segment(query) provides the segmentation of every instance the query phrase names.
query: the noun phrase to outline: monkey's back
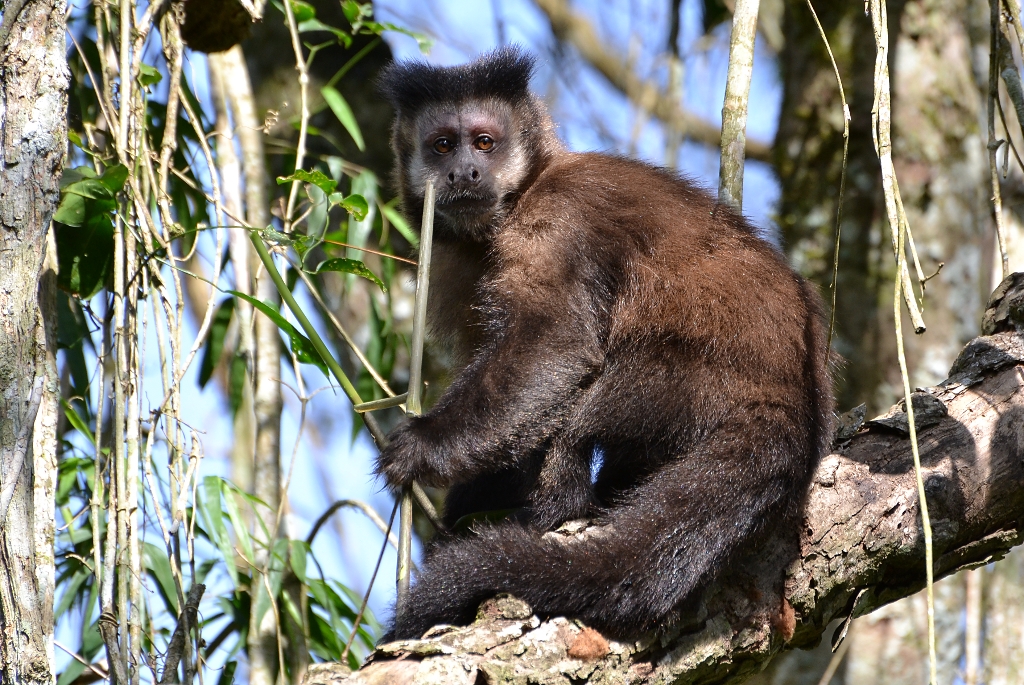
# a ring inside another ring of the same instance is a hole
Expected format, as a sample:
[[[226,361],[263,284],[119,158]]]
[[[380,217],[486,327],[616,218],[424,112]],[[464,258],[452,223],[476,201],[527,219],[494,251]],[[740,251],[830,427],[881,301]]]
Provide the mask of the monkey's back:
[[[494,246],[499,257],[518,251],[530,237],[561,245],[552,270],[586,282],[589,300],[576,305],[593,309],[592,325],[582,331],[583,338],[593,334],[601,356],[595,382],[582,392],[566,425],[584,441],[592,440],[604,453],[604,465],[597,486],[599,498],[621,490],[705,439],[721,440],[730,430],[744,431],[743,413],[771,408],[777,430],[791,438],[791,453],[778,457],[792,461],[793,478],[808,479],[827,438],[832,407],[820,303],[816,291],[791,270],[777,250],[758,236],[743,218],[717,203],[703,189],[667,171],[618,157],[590,153],[565,155],[543,172],[524,197]],[[769,436],[742,435],[752,443]],[[571,283],[562,288],[571,297]],[[762,431],[770,421],[757,424]]]

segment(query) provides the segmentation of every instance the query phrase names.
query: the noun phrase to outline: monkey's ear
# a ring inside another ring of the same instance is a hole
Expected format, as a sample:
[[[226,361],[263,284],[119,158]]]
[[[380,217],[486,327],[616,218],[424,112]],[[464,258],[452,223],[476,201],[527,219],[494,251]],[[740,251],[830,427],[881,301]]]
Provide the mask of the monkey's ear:
[[[401,114],[412,114],[431,104],[460,104],[469,100],[494,98],[513,103],[521,101],[529,96],[529,82],[535,68],[535,58],[517,45],[509,45],[492,51],[467,64],[451,67],[434,66],[422,61],[394,62],[382,71],[377,82],[377,91]]]

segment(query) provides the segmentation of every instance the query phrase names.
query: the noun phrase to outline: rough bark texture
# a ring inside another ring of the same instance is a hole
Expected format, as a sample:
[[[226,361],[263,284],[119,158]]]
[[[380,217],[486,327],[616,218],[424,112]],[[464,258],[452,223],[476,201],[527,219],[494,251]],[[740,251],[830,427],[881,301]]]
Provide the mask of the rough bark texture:
[[[515,599],[492,601],[482,607],[483,620],[467,628],[440,630],[428,639],[383,645],[363,669],[349,676],[339,665],[312,666],[305,681],[309,685],[333,683],[574,683],[733,683],[759,670],[782,649],[816,646],[830,620],[866,613],[917,591],[924,585],[924,550],[909,441],[899,430],[901,412],[895,407],[889,421],[870,423],[823,461],[812,487],[802,531],[781,531],[719,582],[700,609],[667,634],[629,643],[607,641],[577,623],[559,617],[542,623]],[[954,364],[949,381],[921,396],[917,417],[924,476],[932,515],[938,577],[997,559],[1024,539],[1024,342],[1018,333],[999,333],[972,341]],[[780,569],[785,569],[785,600],[778,595]]]
[[[64,3],[53,0],[29,0],[20,11],[5,45],[0,45],[0,456],[0,491],[15,483],[9,509],[0,515],[0,647],[0,671],[3,681],[30,684],[53,683],[54,487],[56,472],[56,426],[59,383],[55,365],[55,253],[47,236],[50,219],[58,200],[58,184],[67,143],[65,121],[69,75],[65,57]]]

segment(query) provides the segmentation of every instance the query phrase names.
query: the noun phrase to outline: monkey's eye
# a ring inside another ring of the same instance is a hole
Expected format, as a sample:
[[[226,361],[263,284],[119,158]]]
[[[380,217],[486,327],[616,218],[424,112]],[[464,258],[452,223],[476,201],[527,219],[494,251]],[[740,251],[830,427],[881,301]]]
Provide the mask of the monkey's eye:
[[[434,151],[443,154],[449,153],[453,150],[454,146],[451,141],[451,140],[445,137],[439,137],[434,141],[433,146]]]
[[[474,146],[479,150],[484,151],[488,151],[492,149],[495,142],[490,136],[482,135],[475,139]]]

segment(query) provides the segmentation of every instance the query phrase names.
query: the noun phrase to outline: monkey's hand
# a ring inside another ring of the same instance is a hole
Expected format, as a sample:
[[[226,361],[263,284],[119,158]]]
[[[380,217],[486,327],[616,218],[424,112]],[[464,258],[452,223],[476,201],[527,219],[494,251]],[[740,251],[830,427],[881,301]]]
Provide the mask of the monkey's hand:
[[[444,462],[440,441],[430,416],[412,417],[389,435],[389,444],[381,450],[376,467],[376,473],[384,478],[389,486],[397,488],[411,484],[413,480],[435,487],[444,487],[450,484],[450,478],[444,472]]]

